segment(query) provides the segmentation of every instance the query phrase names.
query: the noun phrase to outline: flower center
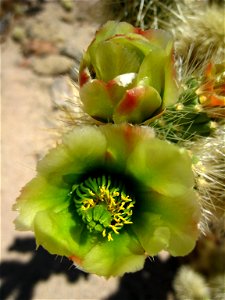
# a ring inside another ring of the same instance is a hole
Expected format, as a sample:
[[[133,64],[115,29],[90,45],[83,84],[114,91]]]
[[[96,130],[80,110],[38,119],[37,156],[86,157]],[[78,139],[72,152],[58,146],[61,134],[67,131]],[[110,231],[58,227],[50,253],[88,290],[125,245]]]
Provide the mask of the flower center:
[[[131,217],[133,213],[132,209],[134,206],[135,200],[128,195],[123,184],[117,180],[112,180],[111,176],[106,176],[104,175],[99,177],[93,178],[90,177],[78,185],[74,185],[72,191],[73,197],[77,211],[90,232],[101,233],[103,237],[107,237],[108,241],[113,241],[112,234],[118,234],[125,224],[132,224]]]

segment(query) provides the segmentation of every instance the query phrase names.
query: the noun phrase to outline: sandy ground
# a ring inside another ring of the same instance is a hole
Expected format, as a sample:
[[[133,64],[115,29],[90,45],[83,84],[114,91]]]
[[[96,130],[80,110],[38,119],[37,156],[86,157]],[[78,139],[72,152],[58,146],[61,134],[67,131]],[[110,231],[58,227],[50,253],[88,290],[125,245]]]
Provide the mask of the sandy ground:
[[[23,58],[20,52],[20,46],[13,42],[9,36],[1,48],[1,91],[2,143],[1,204],[1,254],[2,282],[8,285],[7,290],[8,296],[4,299],[16,299],[27,300],[29,296],[18,296],[18,292],[27,288],[22,279],[27,269],[19,268],[30,264],[30,268],[26,276],[32,276],[32,269],[37,268],[31,264],[36,254],[34,249],[26,252],[21,250],[15,245],[16,241],[32,241],[32,234],[16,232],[13,223],[17,213],[12,211],[12,206],[21,189],[35,174],[36,161],[45,153],[47,149],[54,141],[52,135],[56,113],[52,106],[50,94],[50,88],[53,82],[54,77],[42,77],[37,75],[31,70],[23,66]],[[62,274],[48,274],[48,280],[43,276],[34,284],[32,299],[102,299],[115,290],[118,284],[118,279],[107,280],[93,275],[89,276],[77,276],[76,283],[67,281],[66,273],[69,269],[68,265]],[[99,23],[90,20],[90,15],[88,23],[83,16],[82,24],[75,22],[69,26],[63,22],[65,33],[76,39],[78,49],[82,51],[88,45]],[[57,18],[57,13],[62,13],[61,9],[53,3],[49,3],[43,13],[47,18]],[[87,12],[90,7],[89,2],[83,1],[77,8],[76,15],[88,16]],[[13,268],[17,266],[17,278]],[[61,264],[58,259],[55,264]]]

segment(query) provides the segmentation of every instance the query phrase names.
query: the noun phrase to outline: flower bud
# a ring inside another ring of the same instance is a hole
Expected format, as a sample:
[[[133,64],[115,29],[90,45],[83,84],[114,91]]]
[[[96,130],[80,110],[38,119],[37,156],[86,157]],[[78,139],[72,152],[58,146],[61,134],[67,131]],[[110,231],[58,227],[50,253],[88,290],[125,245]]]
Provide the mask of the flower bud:
[[[118,23],[114,21],[109,21],[97,32],[95,38],[90,45],[85,53],[81,62],[79,77],[80,91],[80,96],[83,103],[85,112],[98,121],[120,123],[126,122],[139,124],[145,122],[161,113],[167,105],[174,104],[177,100],[177,90],[173,57],[173,42],[170,34],[162,30],[154,30],[152,29],[144,31],[129,24],[124,22]]]

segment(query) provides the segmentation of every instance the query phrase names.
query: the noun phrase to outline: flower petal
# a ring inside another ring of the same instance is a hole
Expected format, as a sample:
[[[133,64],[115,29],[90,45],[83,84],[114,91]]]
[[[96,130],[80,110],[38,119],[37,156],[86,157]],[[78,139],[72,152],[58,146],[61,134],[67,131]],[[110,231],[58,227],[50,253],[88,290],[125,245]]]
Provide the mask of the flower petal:
[[[21,230],[33,230],[33,221],[36,214],[40,211],[56,206],[56,207],[67,201],[67,196],[72,185],[82,176],[87,172],[103,164],[105,158],[106,148],[106,142],[105,138],[97,128],[93,126],[94,127],[78,127],[63,138],[63,143],[57,146],[57,148],[51,150],[37,165],[37,170],[39,175],[26,185],[23,189],[20,196],[14,206],[14,210],[19,210],[20,214],[15,221],[17,228]]]
[[[74,217],[73,219],[67,208],[62,210],[56,213],[54,208],[51,210],[40,211],[36,216],[34,222],[34,230],[36,238],[37,245],[41,245],[45,248],[52,254],[56,254],[69,257],[75,252],[77,251],[79,247],[78,243],[82,230],[81,224],[77,225]],[[77,241],[74,241],[71,231],[76,226],[76,233],[75,237]]]
[[[108,21],[105,25],[100,28],[96,33],[95,38],[90,45],[85,53],[81,62],[79,74],[79,82],[80,86],[81,86],[86,83],[90,79],[89,72],[86,71],[86,69],[93,69],[92,63],[92,59],[95,58],[96,48],[100,45],[98,44],[102,42],[116,34],[126,34],[132,32],[133,32],[134,28],[131,24],[124,22],[122,22]]]
[[[161,80],[161,84],[163,88],[164,86],[163,93],[163,107],[170,105],[172,105],[177,102],[178,98],[178,88],[176,80],[176,71],[174,65],[174,58],[173,39],[170,33],[159,29],[155,30],[149,29],[151,30],[142,31],[141,34],[143,36],[153,45],[153,51],[149,54],[149,58],[146,57],[146,62],[143,62],[143,69],[144,74],[139,76],[143,76],[148,70],[148,66],[149,64],[149,69],[151,76],[149,76],[153,82],[152,86],[158,89],[158,87],[160,84],[159,77]],[[163,77],[157,75],[157,74],[161,74],[161,67],[163,67],[164,71]],[[157,76],[155,78],[155,72],[157,72],[156,74]],[[156,51],[158,47],[158,52]],[[153,69],[151,66],[152,63]],[[160,93],[161,95],[161,88]]]
[[[182,256],[187,254],[194,248],[198,234],[198,224],[200,217],[200,210],[196,195],[192,189],[186,189],[186,191],[181,195],[173,197],[164,196],[154,192],[143,195],[145,199],[144,199],[134,220],[133,229],[136,233],[140,242],[149,255],[154,255],[161,250],[166,250],[175,256]]]
[[[130,157],[128,163],[129,172],[139,181],[141,181],[149,188],[156,191],[161,194],[170,196],[173,195],[178,195],[183,193],[184,189],[189,188],[193,188],[194,184],[194,179],[191,166],[191,160],[188,154],[185,150],[167,142],[157,139],[152,139],[152,141],[146,140],[147,141],[142,140],[137,146]]]
[[[98,120],[110,121],[112,119],[113,107],[113,101],[112,101],[106,85],[105,84],[105,83],[99,80],[93,80],[83,85],[85,86],[83,86],[80,90],[80,96],[82,101],[84,105],[84,111],[94,118]]]
[[[163,96],[163,107],[164,107],[175,104],[178,100],[178,96],[179,92],[178,85],[176,79],[176,71],[174,61],[175,60],[174,55],[174,51],[172,43],[169,43],[166,49],[167,58],[166,56],[165,64],[164,69],[165,67],[165,80]]]
[[[66,183],[73,183],[78,178],[87,172],[87,170],[93,169],[95,167],[102,164],[104,161],[104,156],[106,149],[106,141],[104,136],[98,128],[94,126],[87,126],[85,127],[81,126],[74,128],[68,135],[64,135],[62,143],[52,150],[38,163],[37,170],[40,174],[44,176],[51,182],[55,182],[55,184],[62,184],[64,180]],[[72,175],[70,182],[65,181],[68,174]]]
[[[112,171],[122,175],[126,176],[127,160],[142,138],[142,128],[137,126],[136,127],[126,124],[120,125],[107,125],[99,127],[99,128],[105,137],[107,142],[105,160],[105,168]],[[151,131],[150,127],[145,136],[150,136],[149,137],[154,135],[152,130]]]
[[[136,78],[136,74],[134,73],[127,73],[118,76],[111,80],[106,84],[106,87],[110,96],[113,105],[114,108],[123,97],[125,93],[127,88],[131,87]]]
[[[151,29],[144,31],[140,32],[140,34],[151,42],[151,43],[160,48],[166,50],[168,46],[172,44],[173,40],[171,33],[168,32],[161,29],[156,29],[158,30],[152,29]]]
[[[95,39],[91,45],[94,44],[98,44],[98,43],[107,39],[113,36],[118,34],[123,35],[133,32],[134,28],[132,25],[126,22],[119,22],[113,21],[109,21],[103,25],[96,33]]]
[[[143,35],[141,35],[134,33],[129,33],[125,35],[118,34],[113,36],[109,39],[108,40],[113,42],[118,45],[122,46],[129,49],[130,48],[134,49],[143,57],[147,55],[151,51],[152,47],[154,48],[155,46],[148,41]]]
[[[52,207],[56,207],[61,205],[65,202],[68,193],[68,189],[64,185],[60,186],[56,185],[52,185],[46,178],[41,176],[37,176],[23,188],[21,195],[17,200],[13,207],[14,210],[19,210],[20,214],[14,222],[18,230],[33,230],[33,222],[36,214],[41,211],[48,209]]]
[[[141,123],[147,119],[158,109],[160,108],[161,104],[161,98],[159,94],[153,87],[147,86],[140,86],[127,90],[123,98],[116,107],[113,117],[114,122],[117,123],[129,122],[132,123]]]
[[[169,245],[170,235],[170,231],[168,227],[164,225],[160,215],[149,212],[142,212],[139,216],[137,220],[135,220],[135,222],[133,226],[133,229],[137,235],[140,242],[142,246],[145,250],[146,252],[149,256],[153,256],[157,254],[159,252],[164,249],[167,249]]]
[[[83,258],[90,250],[95,244],[94,237],[91,237],[90,234],[84,225],[74,209],[69,207],[67,202],[67,206],[57,210],[55,209],[40,211],[36,216],[34,222],[34,230],[36,238],[37,245],[41,245],[45,248],[52,254],[56,254],[68,257],[76,261],[77,265],[82,268],[82,262]]]
[[[95,236],[87,231],[86,227],[82,225],[78,216],[74,210],[72,213],[70,208],[64,208],[58,211],[52,210],[40,211],[35,218],[34,227],[37,245],[41,245],[45,248],[52,254],[56,254],[66,256],[72,260],[73,260],[77,267],[84,271],[107,277],[112,276],[121,275],[127,272],[133,272],[142,268],[146,257],[144,253],[144,250],[138,241],[135,235],[131,230],[125,231],[117,236],[114,236],[113,241],[107,242],[109,241],[99,236]]]
[[[115,43],[113,39],[108,41],[102,42],[96,48],[95,54],[94,52],[93,58],[91,55],[91,61],[95,70],[97,78],[107,82],[111,80],[119,75],[127,73],[137,73],[141,62],[143,60],[143,56],[139,50],[134,47],[126,47],[122,45]]]
[[[139,270],[143,267],[146,256],[145,257],[144,251],[133,232],[131,230],[127,230],[122,233],[118,235],[114,236],[113,241],[105,241],[101,243],[97,243],[90,251],[85,257],[83,263],[83,268],[89,272],[108,277],[111,276],[118,276],[122,275],[126,272],[134,272]]]
[[[165,51],[161,51],[163,50],[158,47],[154,47],[151,51],[145,58],[142,63],[138,72],[137,81],[138,83],[145,78],[148,78],[148,84],[157,90],[158,92],[162,97],[163,93],[165,72]]]

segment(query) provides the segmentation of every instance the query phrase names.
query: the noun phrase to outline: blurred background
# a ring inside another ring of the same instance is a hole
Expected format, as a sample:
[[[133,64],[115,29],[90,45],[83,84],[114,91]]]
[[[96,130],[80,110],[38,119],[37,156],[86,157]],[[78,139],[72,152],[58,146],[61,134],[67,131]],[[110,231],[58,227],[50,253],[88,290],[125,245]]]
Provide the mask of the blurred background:
[[[62,111],[68,108],[64,100],[74,97],[74,90],[68,83],[70,79],[77,82],[77,71],[82,54],[94,36],[96,30],[106,21],[110,19],[128,20],[135,25],[145,27],[147,22],[145,18],[149,18],[149,24],[152,24],[155,8],[154,1],[66,0],[2,0],[0,18],[1,48],[1,130],[2,150],[1,189],[1,247],[0,276],[1,282],[0,299],[28,300],[33,299],[83,299],[114,300],[118,299],[153,300],[173,300],[212,299],[221,300],[225,299],[224,286],[225,253],[224,238],[224,218],[212,224],[210,232],[200,239],[196,248],[187,258],[171,258],[165,253],[147,260],[144,269],[136,273],[125,275],[121,278],[111,278],[107,280],[98,276],[87,274],[75,268],[69,260],[48,254],[42,247],[37,249],[32,234],[15,232],[13,221],[17,215],[12,210],[12,206],[21,189],[35,174],[36,163],[57,140],[60,127],[70,125],[63,123]],[[211,5],[213,1],[201,1],[206,5]],[[193,1],[181,1],[188,4],[190,8]],[[174,1],[164,1],[166,6]],[[224,1],[214,1],[219,6]],[[140,17],[144,8],[147,13]],[[152,4],[153,9],[149,10]]]

